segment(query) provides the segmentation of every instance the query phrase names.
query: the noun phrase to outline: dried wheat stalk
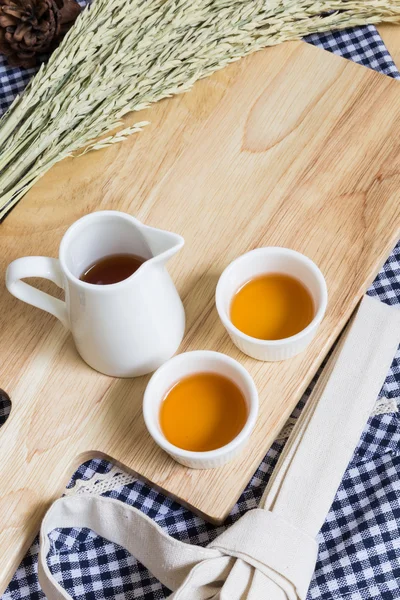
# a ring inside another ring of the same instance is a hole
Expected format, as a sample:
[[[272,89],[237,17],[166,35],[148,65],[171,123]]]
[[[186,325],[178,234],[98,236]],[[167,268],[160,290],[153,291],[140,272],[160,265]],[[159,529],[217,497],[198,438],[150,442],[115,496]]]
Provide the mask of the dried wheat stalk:
[[[52,165],[122,124],[121,118],[130,111],[138,111],[161,99],[189,90],[197,80],[254,51],[285,41],[298,39],[310,33],[385,21],[400,22],[400,0],[190,0],[95,0],[94,4],[80,16],[58,49],[54,52],[47,65],[42,67],[22,96],[16,99],[0,123],[0,219]],[[99,149],[124,140],[127,136],[140,131],[146,122],[138,123],[87,147],[84,152]]]

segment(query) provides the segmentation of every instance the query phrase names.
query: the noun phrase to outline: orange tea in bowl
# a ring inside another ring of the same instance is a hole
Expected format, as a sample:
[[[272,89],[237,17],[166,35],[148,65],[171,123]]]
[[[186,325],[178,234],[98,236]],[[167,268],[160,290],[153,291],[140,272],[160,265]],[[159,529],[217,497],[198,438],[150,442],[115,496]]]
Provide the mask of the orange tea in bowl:
[[[313,299],[310,292],[302,282],[296,278],[282,273],[269,273],[254,278],[244,284],[233,296],[230,309],[230,317],[234,326],[242,332],[254,338],[262,340],[280,340],[293,336],[306,328],[314,318],[315,310]]]
[[[217,373],[209,372],[200,372],[184,377],[173,386],[167,393],[161,404],[160,413],[160,425],[165,438],[173,445],[185,450],[200,452],[206,452],[220,448],[230,443],[240,432],[246,423],[248,416],[247,404],[244,396],[238,386],[228,378]]]

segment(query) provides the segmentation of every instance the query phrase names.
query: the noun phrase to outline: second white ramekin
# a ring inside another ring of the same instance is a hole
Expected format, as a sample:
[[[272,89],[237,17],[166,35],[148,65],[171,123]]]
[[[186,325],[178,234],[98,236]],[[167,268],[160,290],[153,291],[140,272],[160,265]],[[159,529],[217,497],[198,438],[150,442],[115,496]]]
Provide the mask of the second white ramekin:
[[[220,277],[216,290],[216,306],[221,320],[235,345],[244,353],[256,359],[264,361],[280,361],[295,356],[304,350],[312,340],[325,313],[328,298],[326,282],[320,270],[312,260],[297,251],[281,247],[263,247],[251,251],[239,257],[227,266]],[[274,272],[287,274],[300,280],[310,292],[314,301],[315,313],[313,320],[305,329],[293,336],[279,340],[263,340],[251,337],[242,332],[233,325],[230,318],[230,308],[233,297],[240,287],[250,280],[261,275]]]
[[[177,355],[162,365],[152,376],[145,391],[143,402],[143,413],[146,426],[154,441],[173,458],[178,462],[185,466],[197,469],[208,469],[221,466],[236,456],[246,444],[257,419],[258,409],[258,393],[252,377],[242,365],[232,358],[224,354],[211,351],[194,351]],[[167,393],[180,379],[199,372],[215,372],[232,380],[242,392],[247,404],[248,412],[247,420],[242,430],[229,444],[215,450],[204,452],[198,452],[188,451],[177,447],[169,442],[162,432],[159,420],[160,406]]]

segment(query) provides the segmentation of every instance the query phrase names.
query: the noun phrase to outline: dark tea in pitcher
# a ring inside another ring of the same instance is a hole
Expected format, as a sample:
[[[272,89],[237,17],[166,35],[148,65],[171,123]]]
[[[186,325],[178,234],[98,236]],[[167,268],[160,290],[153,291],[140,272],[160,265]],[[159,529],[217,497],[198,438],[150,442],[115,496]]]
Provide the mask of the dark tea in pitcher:
[[[80,280],[95,285],[108,285],[120,282],[128,278],[139,269],[139,268],[146,260],[145,258],[131,254],[115,254],[100,259],[87,268],[80,277]]]

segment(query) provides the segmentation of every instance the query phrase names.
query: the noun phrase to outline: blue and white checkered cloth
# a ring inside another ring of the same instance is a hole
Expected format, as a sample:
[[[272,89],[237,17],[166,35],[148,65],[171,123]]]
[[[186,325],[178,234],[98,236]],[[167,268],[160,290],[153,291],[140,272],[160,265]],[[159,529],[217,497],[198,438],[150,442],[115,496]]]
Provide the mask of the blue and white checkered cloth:
[[[400,425],[398,413],[376,416],[370,419],[347,471],[319,536],[319,558],[307,600],[400,600]],[[140,564],[124,550],[86,530],[69,529],[56,531],[52,533],[53,547],[49,562],[56,578],[76,600],[131,599],[163,600],[169,592]],[[207,523],[182,506],[139,481],[117,488],[105,494],[138,508],[152,518],[172,536],[191,543],[205,545],[248,510],[257,506],[284,443],[278,440],[273,445],[254,475],[224,525],[219,528]],[[307,41],[399,79],[400,75],[375,28],[367,27],[333,34],[313,35]],[[37,572],[38,544],[36,540],[1,600],[39,600],[44,596],[38,585]],[[368,293],[389,304],[400,304],[400,243],[394,250]],[[4,109],[27,82],[33,72],[0,67],[0,106]],[[400,352],[397,353],[380,396],[400,402]],[[75,474],[70,485],[79,478],[89,479],[110,469],[111,465],[105,461],[94,460],[81,466]],[[297,417],[310,392],[311,385],[295,412]],[[8,408],[0,405],[0,422],[6,418]]]

